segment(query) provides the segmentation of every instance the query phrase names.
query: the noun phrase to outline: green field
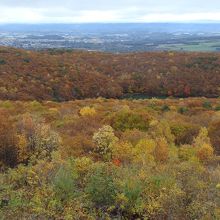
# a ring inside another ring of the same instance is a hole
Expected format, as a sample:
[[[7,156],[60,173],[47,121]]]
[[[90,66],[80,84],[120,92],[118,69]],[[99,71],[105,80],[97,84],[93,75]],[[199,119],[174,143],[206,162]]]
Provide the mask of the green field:
[[[188,43],[171,44],[167,44],[159,45],[157,48],[161,50],[161,49],[166,50],[175,50],[180,51],[178,50],[187,51],[193,51],[204,52],[208,52],[219,51],[220,49],[220,40],[216,40],[218,41],[196,41]]]

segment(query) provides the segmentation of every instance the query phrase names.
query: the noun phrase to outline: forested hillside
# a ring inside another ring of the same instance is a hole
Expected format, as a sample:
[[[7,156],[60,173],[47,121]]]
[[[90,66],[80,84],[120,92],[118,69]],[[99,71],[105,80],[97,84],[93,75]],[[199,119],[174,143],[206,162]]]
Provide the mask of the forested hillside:
[[[191,98],[187,99],[179,99],[117,100],[98,98],[59,103],[49,101],[43,102],[31,101],[0,101],[0,219],[31,219],[54,219],[76,220],[83,219],[113,219],[186,220],[215,220],[220,219],[220,152],[220,99]]]
[[[219,97],[220,93],[220,54],[216,53],[196,53],[158,52],[142,53],[120,54],[112,54],[93,52],[52,50],[44,51],[28,51],[12,48],[0,47],[0,99],[21,100],[47,100],[64,101],[68,100],[99,97],[112,98],[119,98],[135,94],[139,94],[158,97],[163,96],[185,97],[194,96]]]
[[[220,54],[163,52],[153,53],[111,54],[105,53],[61,50],[29,51],[1,47],[0,52],[0,220],[14,220],[27,219],[34,220],[55,219],[76,220],[116,219],[133,220],[138,219],[161,220],[215,220],[220,219],[220,101]],[[149,98],[140,100],[134,99],[124,99],[138,96]],[[207,96],[186,98],[190,96]]]

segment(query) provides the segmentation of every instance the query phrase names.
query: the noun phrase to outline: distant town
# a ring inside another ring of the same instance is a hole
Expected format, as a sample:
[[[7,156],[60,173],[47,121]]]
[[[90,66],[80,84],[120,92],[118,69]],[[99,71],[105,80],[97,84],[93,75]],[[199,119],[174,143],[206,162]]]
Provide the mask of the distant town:
[[[50,49],[54,48],[59,49],[75,49],[97,51],[120,53],[148,51],[164,51],[168,50],[185,51],[220,51],[220,24],[214,24],[186,24],[103,24],[59,25],[51,25],[0,25],[0,45],[33,50]]]

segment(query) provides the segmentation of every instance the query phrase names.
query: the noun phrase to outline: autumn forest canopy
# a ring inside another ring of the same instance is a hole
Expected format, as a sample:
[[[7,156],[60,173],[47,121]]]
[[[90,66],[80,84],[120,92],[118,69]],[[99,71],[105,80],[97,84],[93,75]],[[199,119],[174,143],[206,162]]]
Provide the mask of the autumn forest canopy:
[[[109,98],[118,98],[129,97],[136,93],[148,97],[196,97],[200,96],[209,97],[218,97],[220,94],[220,54],[216,53],[205,53],[165,52],[132,53],[128,54],[113,54],[97,52],[88,52],[69,50],[58,50],[54,49],[41,51],[29,51],[4,47],[0,47],[0,98],[4,100],[41,100],[64,101],[78,99],[102,97]]]
[[[126,220],[216,220],[220,219],[220,54],[216,53],[152,52],[146,53],[114,54],[97,52],[65,50],[54,50],[31,51],[4,47],[0,47],[0,220],[15,220],[95,220],[99,219]]]

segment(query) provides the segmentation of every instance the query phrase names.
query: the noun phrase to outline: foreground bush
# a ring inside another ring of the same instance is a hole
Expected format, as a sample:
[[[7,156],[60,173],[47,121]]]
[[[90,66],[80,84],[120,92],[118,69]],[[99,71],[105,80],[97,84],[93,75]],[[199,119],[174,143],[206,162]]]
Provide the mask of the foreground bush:
[[[220,219],[220,180],[219,157],[216,153],[216,145],[218,141],[218,127],[219,113],[202,107],[203,99],[195,101],[193,99],[181,100],[181,106],[188,106],[188,112],[183,114],[178,112],[179,100],[143,100],[137,101],[96,99],[61,103],[48,102],[44,103],[32,102],[0,102],[0,159],[1,163],[0,182],[0,219],[127,219],[135,219],[164,220],[171,219],[175,220]],[[98,110],[95,115],[79,113],[83,106],[94,106]],[[165,111],[160,106],[169,106],[169,111]],[[213,107],[219,100],[211,100]],[[148,107],[151,102],[155,104],[154,108]]]

